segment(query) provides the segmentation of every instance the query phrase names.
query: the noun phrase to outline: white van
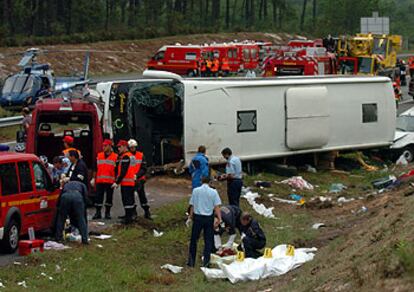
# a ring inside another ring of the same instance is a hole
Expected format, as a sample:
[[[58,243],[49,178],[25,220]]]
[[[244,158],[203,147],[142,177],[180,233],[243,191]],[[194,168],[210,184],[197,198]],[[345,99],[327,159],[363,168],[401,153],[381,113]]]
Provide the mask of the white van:
[[[338,150],[373,148],[388,146],[393,142],[396,117],[395,101],[392,84],[388,77],[364,77],[322,76],[272,78],[195,78],[185,79],[175,74],[158,71],[145,71],[143,79],[105,82],[97,84],[97,90],[105,102],[104,131],[109,133],[116,140],[134,137],[139,141],[150,164],[161,165],[182,160],[189,161],[199,145],[206,145],[211,164],[222,163],[221,150],[227,146],[244,161],[280,157],[297,154]]]

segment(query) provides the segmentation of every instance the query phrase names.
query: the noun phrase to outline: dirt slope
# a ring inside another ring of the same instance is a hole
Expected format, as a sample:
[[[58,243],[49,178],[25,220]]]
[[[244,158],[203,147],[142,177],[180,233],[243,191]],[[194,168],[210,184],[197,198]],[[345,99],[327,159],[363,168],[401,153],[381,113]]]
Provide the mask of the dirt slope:
[[[414,285],[411,267],[414,254],[405,259],[404,252],[410,254],[412,247],[414,236],[413,226],[414,222],[414,196],[404,196],[413,192],[413,188],[405,187],[400,190],[368,199],[359,200],[339,206],[327,209],[310,210],[313,214],[315,222],[324,222],[328,227],[320,229],[319,238],[309,241],[296,240],[295,246],[315,246],[319,248],[315,260],[296,271],[283,281],[288,285],[279,290],[310,291],[413,291]],[[363,206],[367,208],[366,212],[360,210]]]
[[[107,75],[113,73],[142,72],[148,59],[163,45],[179,43],[184,44],[198,44],[214,42],[222,42],[234,40],[243,40],[250,39],[271,41],[276,44],[285,44],[287,40],[296,36],[283,33],[276,34],[272,33],[258,33],[236,33],[214,34],[206,34],[178,36],[145,40],[115,41],[73,45],[68,44],[51,46],[43,46],[38,48],[52,50],[63,50],[84,49],[114,51],[119,51],[119,53],[92,53],[91,60],[90,71],[91,75]],[[50,63],[56,74],[72,74],[76,72],[81,73],[83,69],[84,53],[74,52],[61,52],[59,53],[51,53],[38,58],[38,62],[43,62]],[[0,80],[19,69],[16,65],[22,55],[16,53],[26,50],[26,47],[14,47],[12,48],[0,48]]]

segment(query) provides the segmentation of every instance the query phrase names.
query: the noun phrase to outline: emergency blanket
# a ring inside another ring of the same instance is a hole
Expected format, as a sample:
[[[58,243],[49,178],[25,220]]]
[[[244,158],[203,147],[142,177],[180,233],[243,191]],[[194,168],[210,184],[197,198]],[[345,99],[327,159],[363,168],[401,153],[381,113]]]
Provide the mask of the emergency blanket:
[[[295,176],[280,182],[283,184],[287,184],[293,188],[302,190],[304,189],[308,190],[312,190],[314,189],[313,185],[308,182],[300,176]]]
[[[259,204],[255,202],[255,199],[259,197],[259,194],[257,193],[252,193],[251,191],[247,191],[246,193],[242,195],[243,199],[244,197],[252,207],[258,214],[263,216],[267,218],[275,218],[274,214],[272,213],[273,207],[267,208],[263,204]]]
[[[219,264],[219,269],[200,268],[208,279],[228,279],[233,284],[243,281],[251,281],[263,279],[270,277],[282,275],[298,267],[314,258],[314,254],[317,250],[317,248],[299,248],[294,250],[293,256],[287,255],[288,251],[288,245],[277,245],[272,251],[272,258],[267,258],[261,257],[257,259],[247,258],[240,262],[236,261],[228,265],[224,264]]]

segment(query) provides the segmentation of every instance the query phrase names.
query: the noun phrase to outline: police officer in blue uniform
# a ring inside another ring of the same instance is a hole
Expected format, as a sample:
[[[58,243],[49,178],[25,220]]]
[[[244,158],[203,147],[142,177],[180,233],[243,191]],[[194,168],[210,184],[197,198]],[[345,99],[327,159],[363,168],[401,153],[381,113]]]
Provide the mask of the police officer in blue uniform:
[[[243,184],[242,177],[242,164],[240,159],[232,154],[232,150],[230,148],[226,148],[221,151],[223,157],[227,160],[226,170],[226,174],[219,177],[219,180],[227,180],[227,192],[229,204],[239,207],[239,203]]]
[[[258,251],[266,246],[266,239],[265,235],[258,222],[254,219],[252,217],[249,213],[243,212],[240,219],[240,229],[242,241],[241,247],[244,251],[246,257],[259,258],[263,254]]]
[[[202,186],[194,189],[190,201],[190,213],[189,218],[193,220],[190,245],[189,250],[189,255],[187,265],[190,267],[194,267],[196,258],[197,244],[199,238],[202,231],[204,231],[204,243],[205,245],[203,255],[204,257],[203,262],[203,266],[206,267],[209,265],[211,252],[212,252],[214,243],[214,228],[218,226],[221,222],[221,214],[220,209],[221,201],[217,191],[209,186],[210,177],[202,177]],[[218,220],[214,221],[214,214],[217,216]]]

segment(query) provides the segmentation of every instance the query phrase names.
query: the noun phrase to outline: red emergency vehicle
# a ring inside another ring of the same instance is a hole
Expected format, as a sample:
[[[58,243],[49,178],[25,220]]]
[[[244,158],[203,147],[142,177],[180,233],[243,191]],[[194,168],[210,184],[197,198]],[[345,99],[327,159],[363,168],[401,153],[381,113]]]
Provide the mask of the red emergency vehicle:
[[[157,70],[166,71],[174,73],[181,75],[196,76],[198,75],[199,65],[202,47],[195,45],[176,45],[172,46],[164,46],[158,50],[158,51],[148,62],[146,67],[150,70]]]
[[[260,50],[259,45],[255,43],[251,43],[248,42],[244,43],[235,43],[234,45],[237,47],[238,51],[238,55],[240,56],[241,60],[241,64],[240,68],[242,71],[245,70],[253,70],[258,68],[260,64],[259,52]]]
[[[7,252],[13,252],[17,249],[20,236],[27,234],[31,226],[35,231],[48,229],[52,227],[54,220],[59,192],[53,185],[50,176],[38,157],[32,154],[25,154],[10,152],[0,152],[0,236],[1,250]]]
[[[223,60],[226,56],[230,68],[230,72],[235,73],[239,72],[241,67],[242,61],[240,57],[238,47],[234,45],[230,44],[214,44],[207,46],[202,47],[202,58],[209,58],[211,59],[218,58],[221,65]]]
[[[287,47],[276,52],[275,55],[266,59],[263,66],[264,72],[264,76],[275,76],[298,75],[314,75],[337,74],[337,63],[335,55],[326,51],[326,49],[322,47],[322,40],[317,40],[311,41],[305,40],[294,40],[289,42]]]
[[[29,128],[27,136],[26,147],[26,152],[35,154],[39,156],[43,155],[47,156],[49,161],[52,161],[53,157],[61,155],[64,148],[62,140],[64,136],[72,136],[74,139],[74,147],[81,151],[82,158],[90,169],[96,169],[96,159],[97,155],[102,149],[103,135],[98,112],[98,108],[96,104],[79,98],[59,98],[55,99],[46,99],[37,102],[35,109],[32,114],[32,123]]]

